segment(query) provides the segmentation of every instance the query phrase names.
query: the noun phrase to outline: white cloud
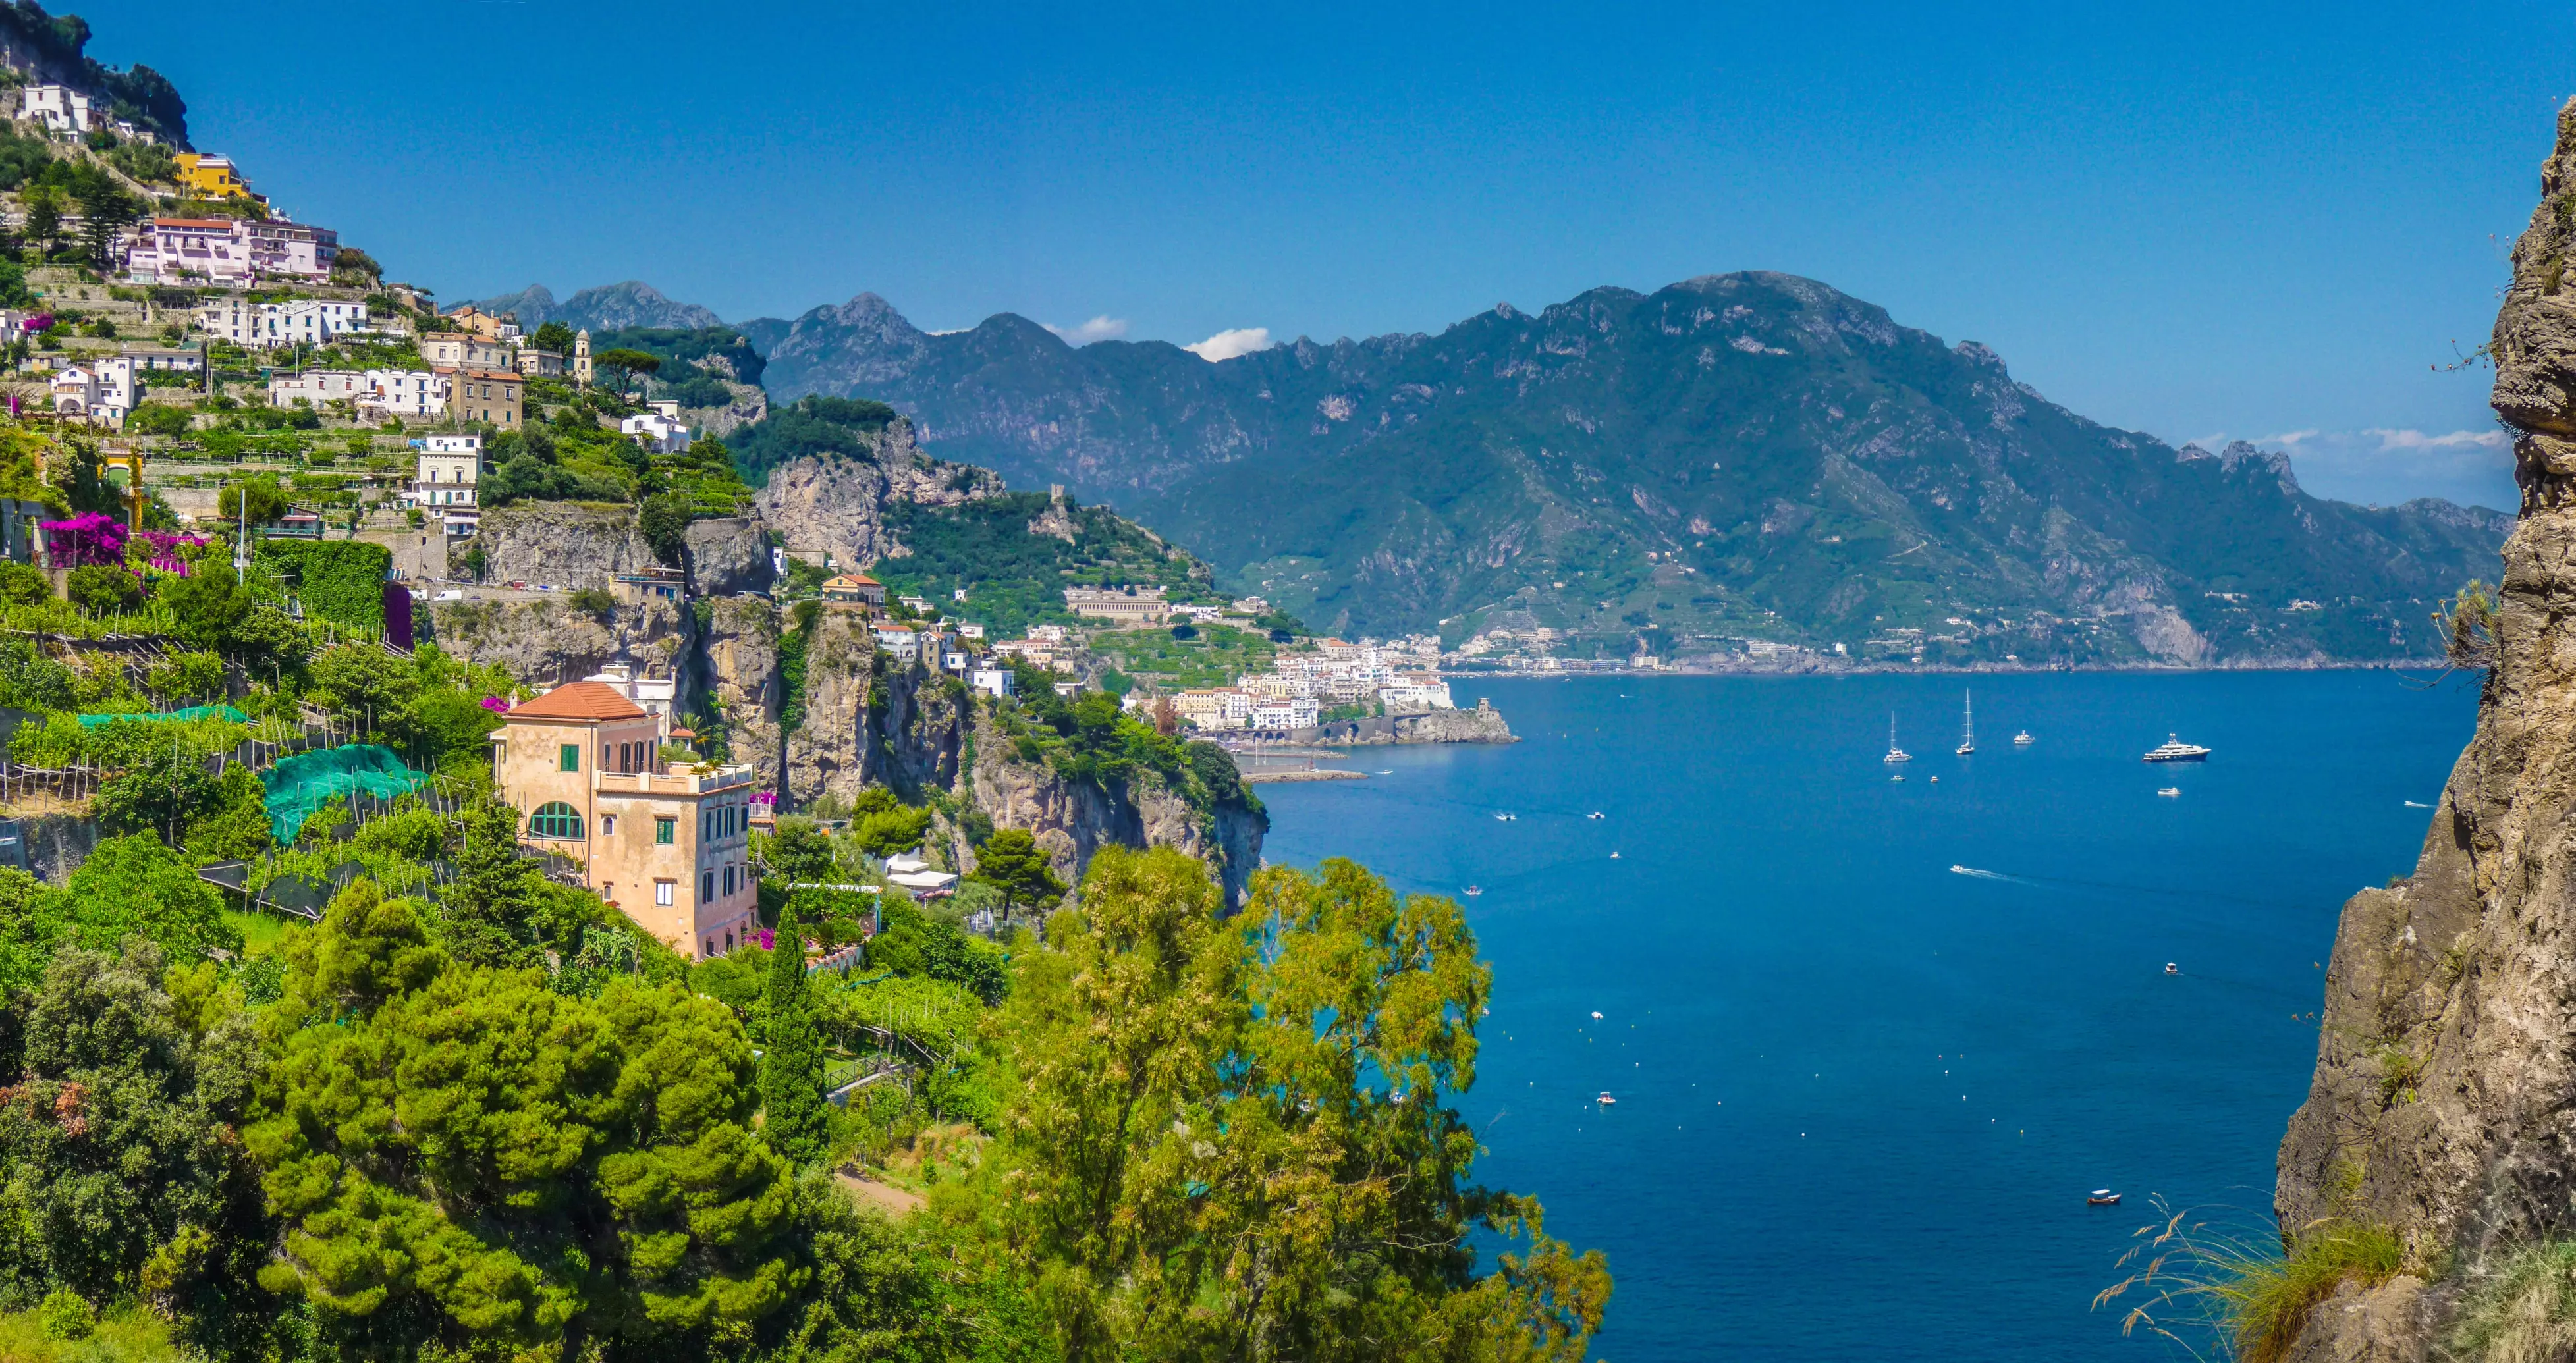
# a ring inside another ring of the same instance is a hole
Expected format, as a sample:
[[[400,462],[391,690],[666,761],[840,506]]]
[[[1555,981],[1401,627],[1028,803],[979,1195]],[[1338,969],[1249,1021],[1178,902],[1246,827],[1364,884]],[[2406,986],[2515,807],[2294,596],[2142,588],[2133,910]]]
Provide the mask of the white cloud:
[[[1099,341],[1118,339],[1124,336],[1129,328],[1128,320],[1113,318],[1103,314],[1094,317],[1076,326],[1064,327],[1046,324],[1046,329],[1078,348]]]
[[[2488,449],[2507,449],[2512,441],[2503,429],[2460,430],[2438,435],[2429,435],[2419,430],[2407,429],[2369,428],[2361,433],[2380,439],[2382,450],[2414,450],[2451,449],[2471,446]]]
[[[1266,327],[1223,330],[1201,342],[1181,347],[1211,362],[1218,362],[1269,349],[1273,345]]]
[[[2277,444],[2285,446],[2294,447],[2303,442],[2313,440],[2323,433],[2317,428],[2308,428],[2266,437],[2257,437],[2255,444]]]

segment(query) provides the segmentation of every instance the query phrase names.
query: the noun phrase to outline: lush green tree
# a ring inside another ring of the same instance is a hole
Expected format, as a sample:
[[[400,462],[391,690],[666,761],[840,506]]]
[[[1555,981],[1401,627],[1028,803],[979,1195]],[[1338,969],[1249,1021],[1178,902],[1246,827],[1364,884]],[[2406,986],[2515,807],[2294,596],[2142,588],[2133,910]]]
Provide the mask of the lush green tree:
[[[120,957],[74,947],[55,957],[28,1011],[22,1065],[0,1097],[0,1299],[29,1299],[64,1288],[100,1304],[134,1292],[184,1324],[183,1337],[217,1357],[253,1353],[280,1305],[251,1284],[270,1239],[256,1172],[232,1134],[264,1062],[241,996],[212,962],[166,971],[160,950],[137,938]]]
[[[0,640],[0,704],[31,710],[69,710],[80,702],[80,678],[68,667],[37,651],[31,642],[20,639]]]
[[[92,804],[101,832],[111,835],[149,834],[178,845],[186,825],[202,811],[213,812],[216,778],[209,773],[202,758],[176,745],[151,752],[142,762],[102,782]]]
[[[799,1220],[808,1239],[815,1278],[785,1336],[768,1356],[777,1363],[858,1363],[862,1360],[975,1360],[979,1363],[1052,1359],[1056,1354],[1036,1304],[1006,1259],[973,1235],[919,1215],[900,1222],[859,1211],[829,1185],[808,1183]]]
[[[218,496],[218,512],[225,521],[237,523],[242,516],[245,499],[248,504],[248,520],[251,525],[270,525],[290,509],[288,494],[273,477],[259,476],[221,487]]]
[[[870,968],[945,982],[966,988],[988,1004],[998,1002],[1008,990],[1008,976],[1002,950],[968,935],[954,922],[925,915],[910,901],[891,893],[883,898],[880,912],[881,930],[866,942],[865,959]]]
[[[520,854],[518,811],[496,801],[467,810],[455,859],[456,878],[440,891],[443,920],[440,937],[450,953],[470,964],[499,967],[530,967],[541,961],[542,915],[546,883],[534,864]]]
[[[910,851],[921,846],[931,821],[931,813],[927,808],[898,807],[866,815],[854,822],[854,832],[860,847],[870,855],[882,858]]]
[[[765,1048],[762,1055],[760,1081],[765,1136],[773,1148],[800,1162],[811,1162],[826,1153],[826,1126],[822,1088],[823,1066],[822,1042],[809,995],[801,926],[791,906],[778,925],[764,992]]]
[[[1000,1026],[1022,1086],[1000,1123],[1004,1135],[978,1176],[1070,1359],[1157,1357],[1347,1359],[1492,1358],[1580,1360],[1610,1288],[1598,1253],[1575,1257],[1539,1229],[1536,1205],[1468,1182],[1477,1140],[1445,1100],[1473,1083],[1474,1031],[1489,981],[1454,902],[1396,895],[1356,865],[1328,861],[1319,878],[1276,867],[1258,875],[1250,931],[1222,920],[1220,896],[1204,867],[1175,852],[1105,849],[1094,859],[1079,908],[1050,922],[1050,949],[1027,958]],[[1480,1275],[1472,1237],[1479,1230],[1530,1243]]]
[[[764,852],[766,868],[763,878],[785,884],[838,884],[843,878],[832,842],[811,817],[789,816],[778,820],[775,833],[768,838]]]
[[[210,568],[161,584],[160,597],[175,615],[175,632],[182,641],[199,648],[222,648],[236,644],[236,632],[250,616],[255,602],[251,594],[237,583],[234,572],[223,568]]]
[[[414,665],[370,645],[344,644],[322,651],[309,665],[316,698],[340,713],[371,721],[376,728],[397,727],[407,718],[420,686]]]
[[[131,611],[141,603],[143,596],[141,584],[132,571],[123,567],[94,564],[71,568],[65,576],[65,595],[85,613],[95,617],[117,612]]]
[[[240,933],[223,920],[220,893],[197,877],[191,865],[149,833],[105,837],[63,886],[41,891],[26,908],[39,924],[39,937],[104,952],[116,950],[132,936],[150,940],[173,964],[192,965],[214,951],[239,952]]]
[[[1014,902],[1041,905],[1060,899],[1068,888],[1054,875],[1047,852],[1037,845],[1032,834],[1023,829],[997,830],[977,851],[977,866],[969,879],[990,885],[1002,895],[1005,918]]]
[[[656,374],[662,366],[661,358],[648,352],[631,348],[619,347],[596,352],[593,356],[594,369],[607,371],[615,375],[615,384],[621,391],[627,386],[634,374]]]
[[[493,713],[483,707],[479,696],[459,687],[448,685],[425,688],[411,701],[410,712],[403,722],[406,732],[426,745],[428,760],[443,770],[487,763],[491,752],[489,736],[499,723]]]
[[[574,348],[577,339],[573,329],[561,321],[549,321],[535,328],[531,338],[535,349],[569,357]]]
[[[690,500],[683,495],[666,493],[645,499],[639,514],[638,531],[663,564],[680,564],[686,548],[685,532],[695,513]]]
[[[593,1349],[651,1357],[711,1332],[741,1333],[788,1304],[806,1277],[792,1255],[794,1192],[789,1168],[753,1130],[753,1059],[739,1027],[722,1006],[676,988],[617,978],[594,999],[556,993],[540,971],[479,969],[436,956],[413,925],[386,922],[384,903],[363,880],[345,890],[290,963],[287,998],[266,1015],[274,1053],[243,1134],[284,1232],[262,1284],[303,1295],[350,1352],[408,1353],[424,1338],[444,1338],[470,1354],[540,1351],[550,1357]],[[325,972],[332,958],[355,968]]]
[[[29,240],[35,242],[42,253],[49,257],[59,248],[62,238],[62,223],[64,199],[60,191],[51,185],[38,185],[30,188],[21,198],[25,213],[25,232]]]

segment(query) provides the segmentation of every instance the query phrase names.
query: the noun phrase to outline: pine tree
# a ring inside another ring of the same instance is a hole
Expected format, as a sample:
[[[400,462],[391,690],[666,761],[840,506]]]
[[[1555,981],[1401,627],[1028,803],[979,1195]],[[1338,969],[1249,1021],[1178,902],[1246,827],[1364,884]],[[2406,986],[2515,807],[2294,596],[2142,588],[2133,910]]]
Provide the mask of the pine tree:
[[[468,963],[499,968],[524,967],[543,963],[533,941],[531,917],[544,883],[537,869],[521,855],[517,838],[518,814],[512,807],[496,802],[468,811],[455,860],[456,879],[442,890],[440,899],[445,919],[440,939],[450,954]]]
[[[776,1151],[802,1164],[817,1160],[826,1152],[821,1041],[808,997],[801,927],[793,907],[782,913],[764,997],[767,1039],[761,1066],[761,1091],[767,1140]]]

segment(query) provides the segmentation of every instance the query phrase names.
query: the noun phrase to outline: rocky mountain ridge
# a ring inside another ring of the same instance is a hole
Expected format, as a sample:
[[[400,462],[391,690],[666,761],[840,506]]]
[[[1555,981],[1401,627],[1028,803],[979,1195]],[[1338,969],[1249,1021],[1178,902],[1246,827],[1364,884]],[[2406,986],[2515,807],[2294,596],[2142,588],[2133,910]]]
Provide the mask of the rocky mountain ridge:
[[[1070,344],[1008,313],[953,335],[925,334],[871,293],[791,319],[743,323],[780,398],[811,392],[881,400],[910,415],[927,450],[996,469],[1017,486],[1058,485],[1117,506],[1255,591],[1335,633],[1549,631],[1581,651],[1719,654],[1755,638],[1878,661],[2266,665],[2427,657],[2434,645],[2420,623],[2432,598],[2492,569],[2509,516],[2432,501],[2369,509],[2308,496],[2282,456],[2239,443],[2215,452],[2097,425],[2044,400],[1980,343],[1947,344],[1812,279],[1753,271],[1691,279],[1652,293],[1602,288],[1532,314],[1504,304],[1439,333],[1291,344],[1215,364],[1161,342]]]
[[[559,321],[572,328],[599,331],[633,328],[696,329],[723,325],[715,313],[699,305],[677,302],[642,281],[630,280],[614,284],[582,289],[560,302],[543,283],[511,293],[471,302],[479,311],[496,316],[515,314],[522,329],[531,332],[548,321]]]

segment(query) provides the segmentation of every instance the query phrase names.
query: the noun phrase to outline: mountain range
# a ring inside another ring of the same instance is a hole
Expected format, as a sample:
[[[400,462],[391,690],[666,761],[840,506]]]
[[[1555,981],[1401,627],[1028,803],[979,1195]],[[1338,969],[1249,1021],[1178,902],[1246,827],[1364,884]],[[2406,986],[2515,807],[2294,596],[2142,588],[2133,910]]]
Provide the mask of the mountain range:
[[[811,393],[882,400],[909,416],[925,449],[1000,472],[1013,483],[1110,503],[1214,564],[1229,582],[1340,633],[1538,636],[1558,651],[1703,655],[1793,645],[1876,660],[2213,664],[2416,658],[2438,651],[2426,621],[2435,601],[2472,577],[2492,577],[2510,516],[2431,500],[2373,509],[2316,498],[2299,489],[2285,456],[2238,443],[2215,452],[2089,422],[2015,380],[1995,352],[1896,324],[1883,309],[1796,275],[1750,272],[1693,278],[1650,293],[1603,287],[1532,314],[1503,304],[1440,332],[1285,345],[1213,364],[1167,343],[1105,341],[1077,348],[1030,320],[1004,313],[960,333],[923,333],[878,296],[736,327],[766,359],[765,387],[780,402]]]
[[[471,302],[478,310],[495,316],[515,314],[524,330],[531,331],[552,320],[574,328],[596,331],[644,328],[697,330],[723,325],[714,312],[699,305],[676,302],[640,280],[626,282],[584,289],[559,302],[546,286],[536,283],[514,293]]]

